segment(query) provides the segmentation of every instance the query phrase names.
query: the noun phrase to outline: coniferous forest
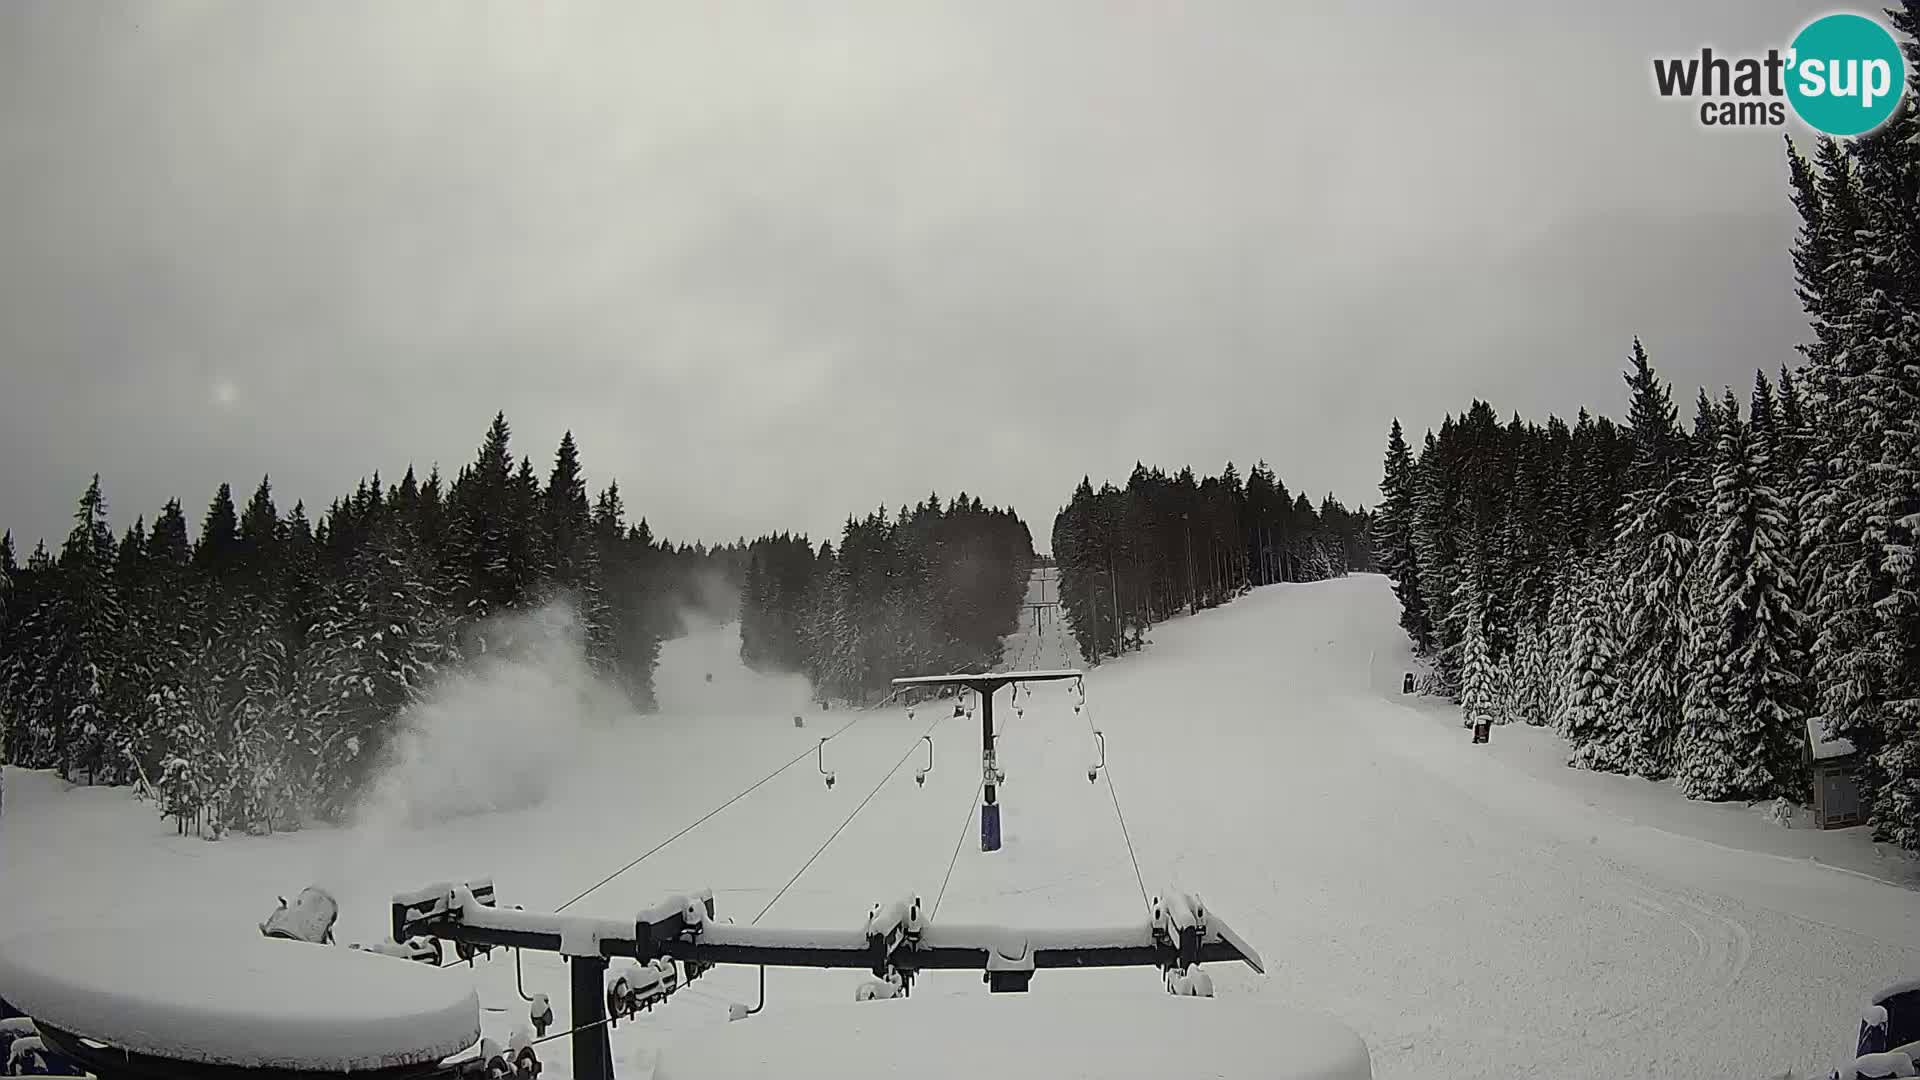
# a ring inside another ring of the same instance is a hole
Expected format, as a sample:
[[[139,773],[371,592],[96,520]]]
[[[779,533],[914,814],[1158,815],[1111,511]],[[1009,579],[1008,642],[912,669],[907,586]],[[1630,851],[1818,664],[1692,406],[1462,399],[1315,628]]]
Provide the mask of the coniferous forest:
[[[265,479],[242,506],[222,484],[196,524],[177,499],[116,536],[98,476],[78,500],[73,529],[56,552],[42,544],[20,560],[10,533],[0,540],[0,727],[6,762],[90,783],[133,784],[184,829],[265,831],[343,817],[374,774],[406,708],[430,695],[437,679],[482,656],[512,658],[538,647],[526,620],[499,617],[555,606],[595,675],[648,711],[660,641],[680,634],[683,612],[742,619],[747,660],[808,670],[826,695],[862,699],[899,672],[989,661],[1015,620],[1032,551],[1026,529],[1010,512],[985,510],[976,498],[848,524],[839,553],[784,536],[711,548],[656,541],[644,519],[630,524],[616,483],[590,498],[572,434],[562,439],[543,482],[529,457],[514,458],[506,417],[496,416],[475,458],[448,483],[435,470],[422,481],[410,467],[397,485],[375,475],[314,518],[301,503],[282,511]]]
[[[1313,581],[1373,568],[1367,510],[1349,511],[1329,494],[1317,510],[1304,494],[1295,497],[1263,461],[1243,480],[1230,462],[1219,475],[1197,480],[1190,467],[1173,476],[1137,463],[1124,489],[1105,483],[1097,492],[1085,477],[1053,524],[1052,547],[1059,569],[1059,598],[1082,655],[1091,663],[1143,645],[1149,627],[1174,615],[1219,605],[1253,586],[1285,581]]]
[[[1012,511],[988,507],[963,493],[944,506],[937,494],[889,518],[884,508],[845,524],[838,549],[828,542],[814,549],[806,538],[780,534],[750,543],[741,603],[742,658],[750,667],[804,671],[820,697],[865,702],[883,695],[894,676],[988,669],[1001,661],[1001,638],[1015,630],[1034,557],[1029,529]]]
[[[1790,256],[1812,334],[1796,364],[1763,366],[1750,385],[1697,394],[1689,424],[1638,339],[1626,361],[1627,419],[1619,425],[1581,410],[1576,420],[1501,421],[1481,400],[1412,446],[1396,420],[1389,435],[1374,531],[1377,558],[1402,604],[1401,624],[1469,718],[1555,726],[1572,742],[1570,765],[1674,781],[1688,797],[1712,800],[1808,799],[1808,720],[1822,737],[1847,739],[1876,837],[1920,850],[1920,371],[1920,115],[1912,96],[1884,127],[1844,145],[1822,137],[1809,160],[1788,141],[1789,194],[1801,222]],[[1920,38],[1920,7],[1890,13],[1902,32]]]

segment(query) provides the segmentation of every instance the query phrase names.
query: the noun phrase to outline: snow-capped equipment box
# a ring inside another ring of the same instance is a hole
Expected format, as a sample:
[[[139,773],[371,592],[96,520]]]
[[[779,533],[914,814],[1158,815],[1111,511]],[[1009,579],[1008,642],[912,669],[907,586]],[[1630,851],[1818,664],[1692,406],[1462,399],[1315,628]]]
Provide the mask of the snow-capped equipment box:
[[[135,1076],[151,1080],[272,1075],[278,1080],[401,1078],[427,1073],[480,1038],[479,1005],[470,981],[443,971],[344,948],[302,948],[230,927],[190,930],[168,927],[39,931],[0,943],[0,992],[31,1016],[48,1048],[71,1058],[104,1080]]]

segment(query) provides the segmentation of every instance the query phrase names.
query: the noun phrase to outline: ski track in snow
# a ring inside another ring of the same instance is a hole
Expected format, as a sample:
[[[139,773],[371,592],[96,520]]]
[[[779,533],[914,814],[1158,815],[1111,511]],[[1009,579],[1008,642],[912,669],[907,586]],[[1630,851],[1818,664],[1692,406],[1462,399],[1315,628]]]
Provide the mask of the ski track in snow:
[[[1882,985],[1920,972],[1920,893],[1808,861],[1806,850],[1858,854],[1858,834],[1811,837],[1783,829],[1780,852],[1752,851],[1688,835],[1693,810],[1671,795],[1637,793],[1631,814],[1605,804],[1589,776],[1522,769],[1513,747],[1550,735],[1497,727],[1498,754],[1469,744],[1454,718],[1398,695],[1398,673],[1410,664],[1384,579],[1362,577],[1261,589],[1227,606],[1155,628],[1151,648],[1089,671],[1087,716],[1061,683],[998,699],[1005,848],[983,855],[972,816],[937,920],[1037,926],[1130,922],[1142,916],[1139,889],[1104,782],[1087,783],[1097,725],[1150,894],[1172,883],[1198,894],[1264,953],[1270,974],[1215,970],[1219,995],[1256,996],[1337,1016],[1367,1038],[1378,1076],[1819,1076],[1850,1039],[1861,999]],[[46,775],[10,772],[0,834],[0,904],[11,932],[36,925],[155,924],[174,918],[249,926],[307,883],[325,884],[341,899],[341,941],[382,938],[391,892],[490,873],[505,904],[555,906],[855,718],[824,752],[837,784],[827,791],[811,757],[580,902],[571,911],[618,917],[678,890],[712,884],[721,918],[749,921],[938,716],[925,710],[818,711],[797,682],[741,670],[731,627],[667,643],[659,676],[662,713],[586,739],[545,805],[414,828],[370,826],[209,843],[179,836],[123,791],[62,789]],[[871,903],[916,893],[932,903],[978,786],[978,716],[938,718],[934,770],[916,787],[917,750],[761,921],[770,926],[859,926]],[[756,972],[721,968],[612,1036],[622,1080],[637,1080],[674,1036],[725,1023],[725,1000],[754,1000]],[[503,1039],[524,1017],[508,954],[473,968],[487,1034]],[[850,1001],[861,974],[769,970],[767,1006]],[[1163,992],[1155,972],[1044,972],[1033,993]],[[1035,635],[1030,614],[1006,649],[1008,666],[1080,666],[1057,621]],[[566,1025],[565,968],[556,956],[525,955],[528,989],[547,991]],[[927,973],[915,995],[984,994],[976,974]],[[567,1076],[565,1043],[544,1046],[548,1076]]]

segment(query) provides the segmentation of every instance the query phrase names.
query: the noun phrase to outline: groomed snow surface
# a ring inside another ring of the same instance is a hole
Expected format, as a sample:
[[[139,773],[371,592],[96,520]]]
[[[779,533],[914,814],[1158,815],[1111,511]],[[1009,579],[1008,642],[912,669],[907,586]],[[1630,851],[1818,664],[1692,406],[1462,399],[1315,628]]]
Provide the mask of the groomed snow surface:
[[[1221,1077],[1281,1080],[1368,1080],[1368,1053],[1353,1032],[1334,1022],[1283,1010],[1260,1001],[1060,993],[1025,997],[981,994],[959,999],[928,1000],[921,997],[878,1001],[852,1009],[797,1008],[663,1051],[655,1080],[759,1080],[766,1077],[835,1080],[851,1077],[989,1077],[1001,1080],[1154,1080]],[[820,1032],[828,1030],[842,1053],[819,1055]]]
[[[876,709],[825,747],[831,791],[808,759],[570,908],[567,914],[621,919],[670,895],[712,885],[720,918],[749,924],[896,762],[907,761],[757,925],[857,931],[873,905],[917,893],[942,922],[1045,927],[1129,926],[1143,918],[1140,890],[1105,784],[1087,783],[1098,725],[1148,891],[1171,883],[1205,897],[1267,961],[1264,978],[1233,964],[1211,968],[1219,1004],[1325,1014],[1361,1033],[1378,1077],[1820,1076],[1851,1044],[1862,1006],[1875,990],[1920,972],[1920,876],[1910,858],[1875,847],[1860,830],[1829,833],[1779,826],[1758,808],[1688,804],[1665,785],[1565,769],[1563,745],[1546,730],[1497,727],[1488,746],[1470,746],[1454,709],[1398,694],[1409,660],[1385,580],[1359,576],[1311,585],[1266,587],[1226,607],[1156,628],[1149,651],[1089,671],[1086,715],[1075,715],[1070,683],[999,698],[1004,850],[977,851],[978,719]],[[377,815],[357,827],[210,843],[180,836],[124,791],[68,789],[44,774],[10,772],[0,832],[0,936],[38,927],[150,926],[171,918],[252,930],[282,896],[319,883],[341,900],[340,942],[384,938],[391,894],[431,883],[492,876],[502,904],[549,911],[857,716],[810,705],[804,685],[741,671],[732,627],[702,631],[663,650],[659,715],[605,725],[574,720],[578,694],[518,696],[494,715],[484,694],[462,696],[476,748],[457,764],[464,784],[551,767],[543,803],[516,811],[462,816]],[[727,1003],[757,1000],[757,972],[721,968],[611,1035],[622,1080],[701,1052],[700,1041],[799,1018],[810,1005],[879,1010],[957,995],[984,1009],[978,974],[929,972],[909,1002],[852,1003],[864,972],[768,971],[766,1013],[727,1027]],[[1167,998],[1155,971],[1040,971],[1027,998],[1137,996],[1142,1007],[1205,1008],[1211,1003]],[[502,1041],[527,1019],[508,954],[447,974],[478,989],[485,1033]],[[1011,1020],[993,1032],[958,1023],[946,1038],[988,1043],[1003,1060],[1060,1060],[1059,1029]],[[1056,627],[1010,641],[1008,667],[1076,667]],[[566,1026],[566,970],[557,957],[526,955],[527,990],[547,992]],[[1284,1061],[1284,1028],[1264,1026],[1241,1049]],[[916,787],[919,735],[935,720],[936,768]],[[823,1036],[818,1059],[852,1061],[860,1049]],[[542,1046],[549,1077],[567,1075],[565,1043]],[[527,738],[563,743],[513,755]]]

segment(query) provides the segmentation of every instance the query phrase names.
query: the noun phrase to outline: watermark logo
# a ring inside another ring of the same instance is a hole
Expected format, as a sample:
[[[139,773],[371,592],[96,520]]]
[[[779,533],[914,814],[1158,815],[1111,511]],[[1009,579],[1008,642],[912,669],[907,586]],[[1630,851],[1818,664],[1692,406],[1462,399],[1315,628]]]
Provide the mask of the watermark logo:
[[[1661,97],[1699,99],[1699,122],[1710,127],[1780,126],[1786,123],[1788,106],[1806,125],[1831,136],[1853,136],[1872,131],[1891,117],[1906,88],[1905,62],[1898,44],[1885,25],[1856,13],[1835,13],[1818,18],[1801,29],[1786,50],[1769,49],[1764,56],[1728,57],[1703,47],[1698,56],[1654,59],[1654,84]]]

